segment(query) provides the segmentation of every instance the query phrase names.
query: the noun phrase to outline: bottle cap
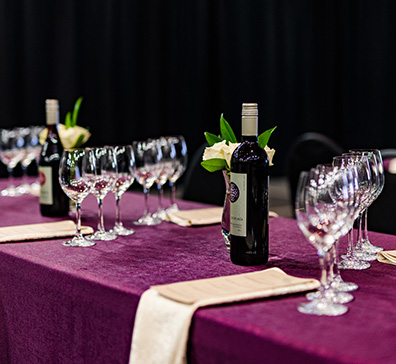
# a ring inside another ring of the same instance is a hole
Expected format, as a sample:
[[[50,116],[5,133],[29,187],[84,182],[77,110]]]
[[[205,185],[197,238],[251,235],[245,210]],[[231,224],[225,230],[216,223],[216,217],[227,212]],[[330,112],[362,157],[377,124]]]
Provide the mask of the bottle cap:
[[[242,116],[258,116],[258,104],[256,103],[243,103],[242,106]]]
[[[59,117],[59,101],[56,99],[47,99],[46,102],[46,121],[47,125],[54,125],[58,123]]]
[[[258,124],[258,104],[256,103],[243,103],[242,106],[242,135],[247,136],[257,136]]]

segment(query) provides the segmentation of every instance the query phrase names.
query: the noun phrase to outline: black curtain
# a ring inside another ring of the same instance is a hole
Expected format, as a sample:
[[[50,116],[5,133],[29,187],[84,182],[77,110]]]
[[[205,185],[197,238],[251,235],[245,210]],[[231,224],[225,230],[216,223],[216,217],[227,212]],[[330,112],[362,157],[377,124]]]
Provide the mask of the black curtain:
[[[395,86],[396,2],[392,0],[321,1],[317,0],[38,0],[0,0],[0,128],[44,123],[44,101],[47,97],[60,99],[62,121],[79,96],[84,97],[79,120],[80,125],[89,127],[92,133],[90,145],[129,143],[133,140],[162,135],[184,134],[191,154],[204,140],[203,131],[219,133],[219,118],[222,111],[239,136],[241,102],[259,102],[259,131],[278,125],[269,144],[277,150],[273,174],[282,174],[289,145],[297,136],[306,131],[322,132],[345,147],[395,147],[396,123],[396,97]]]

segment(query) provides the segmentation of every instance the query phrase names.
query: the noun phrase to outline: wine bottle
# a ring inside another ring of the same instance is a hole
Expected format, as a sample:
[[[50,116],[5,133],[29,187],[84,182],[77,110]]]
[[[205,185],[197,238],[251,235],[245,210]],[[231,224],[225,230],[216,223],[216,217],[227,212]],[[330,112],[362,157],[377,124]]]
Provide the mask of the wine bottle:
[[[234,150],[231,161],[230,185],[231,189],[230,200],[230,253],[232,263],[240,265],[261,265],[268,262],[268,209],[269,161],[265,150],[258,144],[257,137],[258,109],[256,103],[243,103],[242,108],[242,143]]]
[[[52,217],[67,216],[69,211],[69,200],[61,188],[59,181],[59,168],[60,160],[62,155],[63,149],[58,133],[59,111],[59,105],[58,100],[48,99],[46,102],[46,119],[48,134],[46,139],[42,147],[39,163],[40,197],[40,210],[42,215]]]

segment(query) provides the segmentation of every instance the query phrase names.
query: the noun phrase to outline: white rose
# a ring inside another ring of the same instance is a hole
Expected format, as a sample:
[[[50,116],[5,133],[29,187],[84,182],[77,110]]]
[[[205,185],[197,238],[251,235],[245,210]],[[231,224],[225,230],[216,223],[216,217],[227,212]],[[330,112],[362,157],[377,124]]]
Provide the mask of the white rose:
[[[273,165],[272,161],[275,151],[275,150],[268,147],[268,146],[264,146],[266,147],[264,148],[268,156],[269,160],[269,166],[272,166]]]
[[[58,131],[61,142],[64,148],[67,149],[80,147],[82,145],[88,140],[91,135],[88,130],[84,128],[77,125],[73,127],[66,129],[65,124],[58,124]],[[40,134],[39,139],[40,137],[40,143],[43,145],[48,133],[48,129],[44,129]],[[81,135],[83,136],[79,142],[78,141]]]
[[[235,149],[239,144],[240,143],[229,143],[229,145],[227,145],[225,140],[222,141],[217,143],[216,143],[211,147],[209,147],[205,148],[203,156],[203,160],[207,160],[216,158],[217,159],[224,159],[229,167],[230,167],[230,163],[232,154]]]
[[[231,158],[233,153],[236,148],[240,143],[232,143],[230,142],[228,146],[226,144],[226,146],[223,150],[225,159],[227,163],[228,167],[230,167],[231,163]]]

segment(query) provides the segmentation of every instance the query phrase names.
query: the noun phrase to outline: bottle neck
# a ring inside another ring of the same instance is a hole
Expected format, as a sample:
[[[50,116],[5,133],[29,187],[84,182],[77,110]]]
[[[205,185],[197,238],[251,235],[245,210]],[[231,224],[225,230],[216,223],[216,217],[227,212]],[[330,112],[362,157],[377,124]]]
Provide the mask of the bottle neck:
[[[255,135],[242,135],[241,137],[241,141],[244,142],[257,142],[257,136]]]

